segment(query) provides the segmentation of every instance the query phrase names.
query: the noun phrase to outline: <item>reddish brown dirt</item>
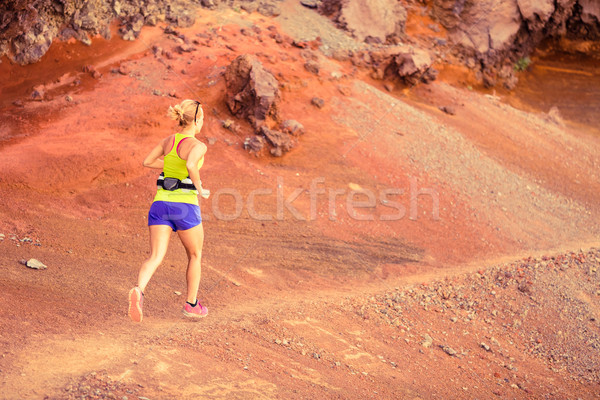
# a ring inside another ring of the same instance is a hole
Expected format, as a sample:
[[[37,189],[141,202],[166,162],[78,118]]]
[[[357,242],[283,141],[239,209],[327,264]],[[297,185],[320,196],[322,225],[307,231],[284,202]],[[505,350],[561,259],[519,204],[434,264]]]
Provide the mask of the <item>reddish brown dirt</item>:
[[[40,63],[26,68],[0,63],[0,72],[11,79],[2,87],[0,157],[0,262],[1,398],[265,398],[594,398],[598,392],[597,351],[599,297],[597,250],[600,177],[598,137],[504,105],[499,99],[440,83],[389,92],[348,63],[323,62],[319,77],[306,71],[300,49],[271,39],[268,19],[228,12],[206,15],[182,34],[199,42],[192,53],[177,54],[177,39],[158,28],[146,29],[135,43],[97,41],[89,48],[77,43],[58,43]],[[206,236],[201,297],[209,308],[209,316],[196,324],[180,318],[186,254],[174,235],[167,257],[147,288],[144,323],[132,324],[126,316],[126,295],[148,250],[145,214],[153,197],[156,173],[140,166],[145,153],[175,128],[165,115],[168,107],[184,98],[202,99],[207,117],[200,139],[210,144],[201,178],[214,195],[202,204]],[[251,131],[245,122],[237,135],[223,128],[221,120],[231,118],[224,102],[223,68],[241,52],[255,53],[284,85],[282,110],[285,118],[297,119],[307,128],[297,147],[282,158],[253,157],[241,145]],[[349,190],[358,190],[357,201],[374,192],[376,206],[349,211],[346,201]],[[285,199],[299,187],[304,190],[293,204],[304,221],[277,204],[278,189]],[[250,216],[247,201],[255,188],[273,191],[256,197],[255,211],[269,217],[260,221]],[[317,177],[326,193],[316,195],[315,219],[311,219],[310,187]],[[421,190],[432,189],[437,195],[420,194],[411,218],[411,181]],[[23,267],[19,259],[41,259],[49,268],[39,272]],[[229,220],[217,218],[236,214],[230,191],[237,192],[244,203],[240,216]],[[30,101],[30,92],[38,84],[46,85],[45,101]],[[240,34],[240,23],[261,27],[256,37]],[[405,215],[395,222],[381,218],[399,211],[389,202],[397,200]],[[576,254],[546,262],[540,257],[576,249]],[[380,192],[393,188],[404,190],[402,194],[381,199]],[[103,75],[96,79],[81,68],[90,63]],[[554,362],[549,342],[567,356]],[[322,110],[310,105],[315,95],[326,101]],[[170,52],[171,57],[153,55],[152,45]],[[457,115],[447,115],[437,108],[452,105]],[[433,346],[422,346],[425,333],[433,338]],[[439,198],[439,219],[433,206],[433,197]],[[570,330],[567,315],[580,320]],[[548,314],[550,306],[571,311]],[[554,315],[554,328],[547,324],[546,315]],[[521,264],[508,262],[539,255]],[[491,285],[478,287],[482,275]],[[334,189],[344,193],[329,201]],[[447,69],[446,80],[457,81]]]

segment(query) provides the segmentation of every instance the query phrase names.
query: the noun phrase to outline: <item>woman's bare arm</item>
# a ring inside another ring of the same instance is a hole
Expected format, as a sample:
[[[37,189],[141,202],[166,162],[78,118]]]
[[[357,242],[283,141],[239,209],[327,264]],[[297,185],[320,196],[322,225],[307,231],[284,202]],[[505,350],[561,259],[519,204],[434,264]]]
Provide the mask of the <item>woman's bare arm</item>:
[[[186,167],[188,171],[189,176],[197,190],[201,190],[202,189],[198,167],[199,160],[203,158],[207,150],[207,146],[199,141],[194,144],[189,153],[186,163]]]
[[[146,157],[143,162],[143,164],[145,167],[157,169],[163,169],[164,161],[160,158],[164,153],[164,144],[165,140],[162,140],[158,145],[154,147],[151,151]]]

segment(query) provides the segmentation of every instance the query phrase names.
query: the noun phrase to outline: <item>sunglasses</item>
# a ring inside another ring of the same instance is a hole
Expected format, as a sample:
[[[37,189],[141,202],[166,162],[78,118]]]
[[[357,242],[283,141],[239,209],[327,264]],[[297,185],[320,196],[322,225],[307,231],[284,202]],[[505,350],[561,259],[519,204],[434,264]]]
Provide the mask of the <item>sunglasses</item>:
[[[195,101],[197,105],[194,118],[194,122],[196,125],[196,120],[199,108],[201,104],[199,101]]]

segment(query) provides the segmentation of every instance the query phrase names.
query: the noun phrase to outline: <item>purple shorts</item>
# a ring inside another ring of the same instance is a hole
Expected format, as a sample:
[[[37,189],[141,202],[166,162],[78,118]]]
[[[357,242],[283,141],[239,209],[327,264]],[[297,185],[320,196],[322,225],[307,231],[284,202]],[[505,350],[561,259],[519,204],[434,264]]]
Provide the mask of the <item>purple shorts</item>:
[[[152,202],[152,204],[148,214],[148,225],[167,225],[171,227],[173,231],[189,229],[201,224],[202,220],[199,206],[192,204],[175,202],[159,201]]]

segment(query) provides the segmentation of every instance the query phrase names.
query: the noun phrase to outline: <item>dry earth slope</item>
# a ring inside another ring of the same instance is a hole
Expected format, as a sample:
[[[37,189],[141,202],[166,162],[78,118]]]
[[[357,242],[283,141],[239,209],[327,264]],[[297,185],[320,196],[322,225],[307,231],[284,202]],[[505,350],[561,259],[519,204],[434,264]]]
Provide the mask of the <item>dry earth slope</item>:
[[[254,14],[221,11],[201,14],[193,27],[178,30],[186,38],[197,41],[189,52],[179,53],[182,39],[156,28],[143,30],[139,41],[114,51],[113,43],[97,39],[101,55],[77,43],[64,43],[31,69],[1,64],[14,83],[2,108],[0,175],[0,330],[0,398],[33,398],[183,398],[594,398],[598,392],[599,309],[600,303],[598,232],[598,137],[546,117],[509,108],[496,97],[438,83],[409,90],[388,90],[348,62],[338,62],[271,38],[273,21]],[[197,324],[179,318],[186,255],[174,236],[166,260],[148,288],[144,324],[134,325],[126,318],[124,300],[148,247],[145,218],[156,175],[138,165],[147,151],[173,127],[163,116],[167,106],[179,100],[169,96],[202,98],[207,116],[202,138],[210,147],[201,177],[214,196],[203,204],[206,238],[201,296],[210,309],[209,317]],[[242,120],[234,133],[222,126],[231,117],[225,105],[223,70],[238,54],[252,52],[281,81],[283,116],[299,120],[307,130],[296,148],[281,158],[251,156],[242,147],[252,128]],[[220,189],[238,193],[244,203],[239,218],[219,219],[236,212],[233,195],[215,196]],[[272,218],[253,219],[247,202],[255,189],[264,190],[253,210]],[[32,257],[42,260],[49,269],[33,271],[18,262]],[[41,84],[47,89],[44,101],[30,101],[31,86]],[[375,206],[350,208],[347,198],[369,202],[369,192],[375,194]],[[277,203],[296,193],[295,214]],[[318,75],[305,69],[306,57],[320,63]],[[438,110],[442,105],[455,107],[455,116]],[[280,18],[277,32],[292,35]],[[321,109],[310,103],[315,96],[325,101]],[[385,217],[404,210],[403,217],[392,221]]]

